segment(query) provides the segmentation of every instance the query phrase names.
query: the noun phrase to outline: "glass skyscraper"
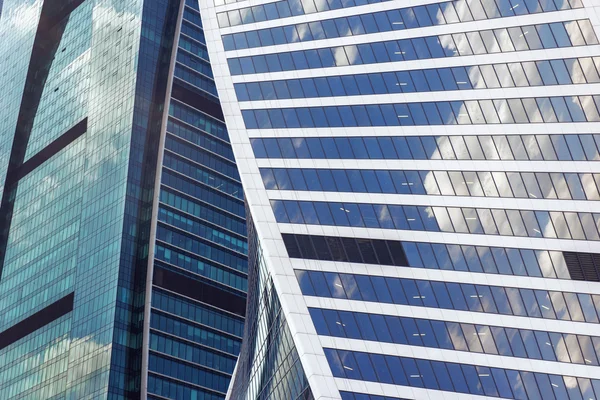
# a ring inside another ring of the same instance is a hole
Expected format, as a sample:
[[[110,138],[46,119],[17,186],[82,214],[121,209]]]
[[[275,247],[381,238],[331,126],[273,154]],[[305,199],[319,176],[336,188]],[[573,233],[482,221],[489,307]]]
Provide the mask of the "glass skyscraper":
[[[248,266],[244,195],[217,94],[207,50],[197,0],[185,0],[180,20],[178,43],[174,56],[169,109],[162,151],[160,185],[154,191],[157,215],[152,216],[157,223],[154,240],[154,259],[152,291],[145,322],[149,324],[149,360],[142,370],[148,373],[148,399],[194,399],[217,400],[224,399],[240,348],[245,314]]]
[[[594,0],[386,0],[55,0],[0,0],[0,331],[0,399],[365,400],[475,399],[600,400],[600,4]]]
[[[317,0],[243,1],[203,0],[199,1],[216,82],[246,195],[250,236],[248,305],[242,350],[230,390],[229,399],[323,399],[334,400],[465,399],[493,398],[579,400],[600,399],[600,59],[598,2],[586,0],[468,0],[440,1]]]
[[[247,247],[243,193],[213,79],[196,0],[0,0],[0,85],[3,89],[0,117],[0,399],[224,399],[240,346],[244,321],[247,280]]]

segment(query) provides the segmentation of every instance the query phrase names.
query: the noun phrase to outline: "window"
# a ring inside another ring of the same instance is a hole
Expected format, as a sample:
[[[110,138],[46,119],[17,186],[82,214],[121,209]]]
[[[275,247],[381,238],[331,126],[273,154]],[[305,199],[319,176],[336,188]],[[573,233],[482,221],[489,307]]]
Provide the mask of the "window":
[[[298,128],[296,121],[304,122],[305,127],[330,127],[341,126],[342,122],[337,116],[350,112],[353,118],[344,122],[344,126],[404,126],[454,124],[476,124],[501,123],[499,116],[506,112],[507,103],[485,100],[464,101],[394,104],[381,104],[365,106],[329,106],[323,107],[243,110],[242,113],[247,129]],[[581,110],[581,102],[578,96],[565,97],[512,99],[508,101],[508,106],[515,117],[515,122],[527,123],[525,116],[529,123],[552,122],[576,122],[594,120],[594,114],[584,114]],[[514,149],[517,159],[528,159],[521,142],[519,148]],[[433,119],[429,120],[424,113],[424,109],[435,110]],[[284,111],[290,120],[274,118],[273,115],[279,116]],[[437,118],[436,115],[445,116],[450,114],[457,118]],[[504,123],[512,123],[512,119],[503,118]],[[396,115],[390,114],[391,106],[395,109]],[[412,156],[418,159],[422,155],[418,153]],[[329,119],[324,115],[330,115]]]
[[[595,379],[587,379],[497,368],[492,368],[447,362],[442,362],[393,356],[384,356],[367,353],[325,348],[324,352],[335,377],[377,382],[391,382],[401,385],[431,389],[439,389],[478,395],[484,395],[496,397],[544,399],[549,398],[581,398],[580,391],[585,394],[585,398],[595,398],[594,390],[598,390],[600,381]],[[380,396],[351,397],[342,391],[344,400],[370,400]],[[567,390],[572,391],[572,396],[567,396]]]
[[[500,11],[494,1],[470,1],[469,5],[463,0],[458,2],[442,2],[429,5],[396,9],[385,12],[369,13],[356,16],[331,19],[311,24],[312,38],[304,40],[312,40],[387,31],[423,27],[476,20],[481,20],[540,12],[552,11],[556,9],[552,3],[552,7],[539,7],[536,0],[527,0],[529,7],[516,3],[512,5],[506,0],[498,2]],[[227,13],[221,13],[217,15],[220,27],[233,26],[305,14],[361,5],[361,1],[356,4],[352,1],[340,2],[331,2],[318,1],[316,5],[311,1],[301,1],[290,2],[284,1],[246,8]],[[553,29],[555,35],[574,37],[573,42],[579,44],[596,44],[595,39],[588,24],[575,22],[566,28],[566,32]],[[581,3],[569,2],[564,1],[562,9],[582,7]],[[286,25],[284,29],[300,29],[307,24]],[[294,38],[290,36],[289,43],[293,42]]]
[[[499,234],[504,236],[555,237],[578,240],[586,240],[581,221],[584,220],[588,240],[598,240],[600,236],[596,226],[591,223],[593,215],[589,213],[557,212],[492,209],[475,209],[452,207],[437,207],[391,206],[367,204],[311,202],[304,201],[272,200],[272,205],[277,221],[281,223],[300,223],[339,226],[350,226],[349,216],[355,225],[362,226],[359,217],[351,214],[352,210],[359,213],[366,226],[385,229],[416,230],[484,234]],[[315,207],[317,219],[305,220],[299,210],[304,207]],[[385,213],[381,219],[374,214],[374,206],[380,210],[386,207],[392,218],[387,218]],[[356,185],[363,182],[359,175],[351,180]],[[553,225],[557,232],[548,228]],[[365,191],[363,186],[356,191]]]
[[[412,146],[420,151],[420,157],[431,159],[469,159],[506,160],[521,159],[534,161],[543,160],[573,160],[569,147],[584,150],[575,152],[579,160],[595,161],[599,159],[596,135],[512,135],[507,137],[502,135],[486,136],[412,136]],[[360,139],[352,138],[352,147],[348,138],[341,137],[333,138],[291,138],[294,150],[288,150],[290,138],[280,138],[250,139],[256,158],[312,158],[306,143],[320,140],[323,151],[318,152],[320,157],[349,159],[358,158],[383,159],[412,159],[413,157],[405,137],[392,137],[363,138],[364,144]],[[536,173],[538,183],[542,189],[543,174]],[[596,183],[600,183],[600,175],[594,173],[593,178]],[[547,197],[551,190],[541,190]],[[559,152],[560,158],[556,156],[555,145]],[[421,144],[417,145],[414,141],[420,139]],[[343,114],[345,120],[352,116]],[[279,150],[272,142],[279,143]],[[515,149],[515,156],[510,146]],[[270,149],[267,153],[265,145]],[[482,184],[486,181],[480,178]],[[353,149],[357,152],[355,156]]]
[[[564,292],[553,292],[505,287],[467,284],[406,279],[399,279],[361,275],[329,273],[325,274],[317,271],[297,271],[297,276],[304,294],[325,297],[347,298],[375,302],[385,302],[423,307],[442,308],[476,312],[494,313],[552,319],[559,318],[568,319],[570,314],[571,320],[598,323],[598,313],[589,295]],[[536,341],[533,331],[520,331],[529,357],[540,358],[540,348]],[[409,340],[419,342],[425,340],[420,334],[411,338],[411,334],[424,329],[427,325],[403,318],[402,324]],[[464,339],[472,351],[483,352],[485,348],[495,354],[496,348],[490,343],[480,341],[474,342],[473,335],[465,333]],[[458,334],[457,327],[446,325],[453,340],[462,336]],[[362,333],[373,338],[375,334],[365,319],[363,329],[370,329]],[[462,324],[460,330],[479,333],[474,326]],[[540,306],[557,310],[556,316],[552,313],[540,312]],[[565,300],[568,307],[569,315],[561,311]],[[514,334],[506,331],[507,338],[512,341]],[[427,347],[429,341],[430,337],[424,342]],[[490,306],[494,300],[496,305]],[[513,353],[517,349],[513,345]],[[448,296],[453,303],[448,302]]]

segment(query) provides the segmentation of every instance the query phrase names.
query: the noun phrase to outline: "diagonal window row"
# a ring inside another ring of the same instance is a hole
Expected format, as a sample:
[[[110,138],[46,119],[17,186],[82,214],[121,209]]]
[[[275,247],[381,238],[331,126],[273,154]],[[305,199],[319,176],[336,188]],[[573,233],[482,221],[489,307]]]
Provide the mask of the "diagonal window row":
[[[236,358],[234,356],[221,353],[208,348],[203,347],[158,332],[152,331],[150,334],[149,345],[149,349],[166,354],[170,354],[178,358],[194,363],[208,366],[210,368],[218,370],[225,373],[232,374],[235,367]]]
[[[161,179],[161,183],[165,185],[194,197],[199,200],[206,202],[216,207],[220,208],[243,218],[245,215],[245,208],[242,200],[232,197],[191,179],[186,176],[169,169],[164,168],[162,172]]]
[[[230,314],[222,312],[214,308],[201,303],[191,301],[185,298],[170,293],[154,287],[152,299],[152,307],[168,312],[224,332],[241,337],[243,333],[243,327],[244,323],[243,319],[235,318]],[[214,346],[209,344],[210,347],[218,347]],[[234,351],[224,350],[233,353]]]
[[[404,160],[417,159],[475,160],[588,161],[600,160],[600,135],[556,134],[558,135],[483,135],[423,136],[365,137],[263,138],[250,139],[255,158],[342,159],[400,159]]]
[[[501,88],[593,83],[600,82],[600,77],[597,69],[600,65],[600,57],[561,59],[511,63],[480,65],[406,71],[336,76],[241,83],[234,84],[238,101],[252,101],[286,99],[365,95],[422,92]]]
[[[554,211],[452,207],[440,207],[354,203],[320,202],[281,200],[270,200],[277,222],[282,223],[377,228],[402,230],[510,236],[583,240],[600,240],[598,229],[600,225],[600,213]]]
[[[224,229],[230,230],[242,236],[247,236],[246,225],[243,216],[237,216],[215,207],[211,204],[197,198],[194,198],[184,192],[171,189],[163,186],[160,192],[160,202],[183,211],[191,215],[214,224]]]
[[[161,242],[157,241],[155,249],[155,259],[180,268],[208,278],[242,291],[247,291],[248,284],[246,274],[227,267],[215,265],[216,263],[211,264],[201,257],[196,254],[185,251]],[[161,264],[157,260],[156,265]]]
[[[229,142],[228,134],[224,123],[213,118],[208,115],[172,98],[170,105],[169,115],[193,126],[224,141]]]
[[[333,47],[232,58],[227,59],[232,76],[259,73],[274,72],[368,64],[462,56],[558,48],[599,44],[590,21],[586,20],[568,21],[527,26],[521,26],[416,38]]]
[[[188,232],[176,229],[172,227],[159,224],[157,228],[156,239],[162,241],[185,250],[194,254],[197,254],[206,259],[229,267],[242,272],[247,273],[248,269],[247,259],[242,255],[223,247],[212,246],[210,242],[207,242],[198,237],[193,237],[189,236]]]
[[[600,337],[533,330],[435,320],[314,308],[308,308],[318,334],[337,337],[443,349],[559,362],[598,366],[600,354]]]
[[[175,398],[180,397],[188,399],[197,398],[205,400],[223,400],[223,395],[217,392],[212,392],[207,389],[202,388],[188,384],[184,381],[181,381],[165,376],[156,375],[149,370],[148,377],[148,399],[152,400],[168,398]],[[162,397],[151,396],[155,394]]]
[[[570,3],[564,0],[548,1],[527,0],[522,2],[518,0],[457,0],[425,5],[323,20],[225,35],[222,36],[225,51],[232,50],[334,38],[425,27],[522,15],[566,9],[583,7],[580,1],[576,0]],[[253,20],[250,12],[244,14],[247,21]],[[228,12],[236,15],[238,10]],[[237,20],[243,24],[248,22]]]
[[[182,35],[179,38],[178,47],[185,50],[196,56],[208,61],[209,57],[208,51],[206,45],[203,44],[186,36]]]
[[[184,19],[181,26],[181,33],[190,37],[198,41],[203,44],[207,44],[203,30],[193,24],[189,22]]]
[[[558,96],[556,97],[521,98],[486,100],[468,100],[365,105],[284,108],[241,110],[246,129],[264,129],[344,127],[447,125],[506,124],[585,122],[600,122],[599,106],[600,96]]]
[[[199,11],[191,8],[189,7],[191,6],[187,5],[184,8],[183,19],[184,19],[202,28],[202,22]]]
[[[517,288],[438,281],[434,281],[317,271],[295,270],[296,275],[303,295],[412,306],[425,307],[537,318],[595,323],[599,322],[598,316],[600,312],[600,295]]]
[[[224,395],[226,391],[231,377],[227,374],[196,365],[152,352],[149,352],[148,363],[148,370],[162,375],[171,376],[176,379],[182,381],[188,380],[193,384],[219,391]]]
[[[178,64],[176,64],[174,71],[174,76],[204,91],[216,97],[218,97],[216,86],[214,80],[197,73],[189,68],[185,68]]]
[[[296,258],[384,265],[406,266],[418,268],[464,271],[483,273],[552,278],[571,279],[569,270],[562,253],[558,251],[537,250],[495,247],[400,241],[375,239],[287,234],[282,235],[289,257]],[[572,253],[585,257],[592,253]]]
[[[220,227],[192,217],[180,211],[165,207],[161,205],[158,211],[158,220],[186,231],[210,241],[221,245],[236,251],[239,253],[246,254],[248,249],[247,242],[243,237],[237,237],[224,230]]]
[[[193,163],[183,157],[177,156],[169,151],[165,151],[163,163],[163,167],[179,172],[195,180],[203,183],[210,187],[230,195],[243,201],[243,191],[240,182],[234,180],[217,173],[213,169],[207,168],[198,163],[198,164]],[[199,151],[192,154],[203,154]]]
[[[368,394],[354,392],[340,391],[340,393],[342,400],[411,400],[409,399],[401,398],[385,396],[370,395]]]
[[[176,61],[191,68],[198,72],[203,74],[211,78],[213,78],[212,70],[209,62],[190,53],[185,51],[178,50]]]
[[[218,331],[214,331],[209,328],[195,324],[191,321],[187,321],[172,315],[164,315],[155,309],[151,311],[150,328],[162,331],[181,338],[185,339],[235,355],[239,354],[241,345],[241,338],[232,337],[225,333]]]
[[[167,124],[167,132],[185,140],[222,157],[232,162],[235,162],[233,152],[230,144],[207,133],[198,129],[192,127],[192,126],[169,117]]]
[[[220,28],[270,20],[325,11],[377,3],[390,0],[315,0],[281,0],[251,7],[247,7],[217,14],[218,23]],[[233,3],[242,0],[214,0],[216,6]]]
[[[487,0],[475,1],[458,0],[436,3],[423,6],[403,8],[371,14],[366,14],[345,18],[340,18],[324,20],[321,29],[326,30],[328,25],[335,25],[341,34],[351,28],[353,32],[345,35],[358,34],[354,31],[358,25],[368,33],[454,23],[521,15],[584,7],[579,0],[524,0]],[[218,21],[221,28],[271,20],[306,14],[376,3],[384,0],[285,0],[276,2],[224,12],[217,14]],[[216,0],[214,5],[220,5],[240,0]],[[298,31],[302,30],[302,24],[297,24]],[[318,28],[311,27],[311,32]],[[273,36],[280,32],[274,31]]]
[[[179,137],[168,134],[165,140],[165,148],[198,164],[206,168],[211,169],[213,174],[219,173],[229,178],[233,181],[239,181],[239,173],[236,168],[235,163],[230,160],[219,157],[203,148],[192,145]]]
[[[570,400],[596,399],[600,392],[600,380],[568,376],[563,376],[473,365],[394,356],[324,348],[325,354],[335,377],[392,384],[476,395],[514,399],[543,400]]]
[[[260,171],[266,190],[287,190],[310,191],[372,193],[430,195],[489,197],[576,200],[600,200],[597,184],[600,185],[600,174],[547,172],[540,173],[526,172],[445,171],[377,170],[323,169],[272,168],[261,168]]]

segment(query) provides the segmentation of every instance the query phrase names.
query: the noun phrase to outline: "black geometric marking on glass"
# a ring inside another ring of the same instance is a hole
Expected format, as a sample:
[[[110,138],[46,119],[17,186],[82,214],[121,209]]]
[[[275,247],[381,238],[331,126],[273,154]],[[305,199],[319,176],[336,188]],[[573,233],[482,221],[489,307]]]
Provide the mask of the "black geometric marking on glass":
[[[1,277],[9,231],[11,223],[15,197],[17,188],[16,184],[8,184],[9,177],[17,177],[24,162],[30,136],[47,78],[67,24],[70,15],[84,0],[75,0],[67,2],[57,0],[46,0],[43,5],[35,37],[20,107],[6,176],[7,178],[2,195],[2,200],[0,206],[0,277]]]
[[[74,291],[60,299],[2,332],[0,332],[0,350],[1,350],[48,324],[67,314],[73,310],[74,298]]]

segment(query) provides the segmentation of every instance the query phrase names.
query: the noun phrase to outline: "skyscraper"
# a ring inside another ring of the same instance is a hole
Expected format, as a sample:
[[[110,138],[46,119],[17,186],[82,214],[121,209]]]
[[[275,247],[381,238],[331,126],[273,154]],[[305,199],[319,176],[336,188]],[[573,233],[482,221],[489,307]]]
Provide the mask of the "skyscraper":
[[[514,0],[396,1],[338,0],[220,1],[200,0],[205,32],[224,113],[245,191],[250,232],[248,307],[243,346],[229,394],[231,399],[333,399],[358,400],[515,398],[520,399],[600,399],[600,173],[600,60],[598,2],[585,0]]]
[[[219,400],[224,398],[240,348],[246,302],[247,276],[247,249],[244,196],[215,87],[196,0],[186,0],[180,19],[179,38],[171,75],[171,94],[163,153],[160,189],[154,191],[157,215],[151,219],[157,223],[154,249],[153,278],[149,317],[144,320],[149,324],[149,364],[143,366],[143,373],[148,369],[148,398],[193,399]]]
[[[0,3],[0,86],[4,89],[0,112],[0,393],[0,399],[43,399],[224,398],[241,342],[247,281],[245,212],[242,191],[212,77],[196,0],[121,1],[87,0],[7,0]]]

